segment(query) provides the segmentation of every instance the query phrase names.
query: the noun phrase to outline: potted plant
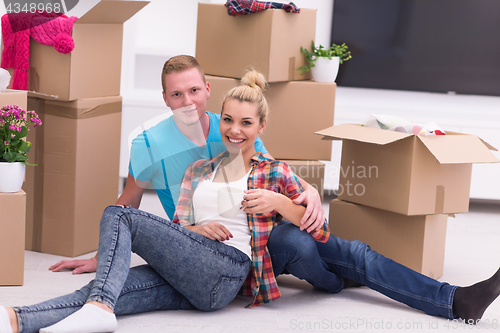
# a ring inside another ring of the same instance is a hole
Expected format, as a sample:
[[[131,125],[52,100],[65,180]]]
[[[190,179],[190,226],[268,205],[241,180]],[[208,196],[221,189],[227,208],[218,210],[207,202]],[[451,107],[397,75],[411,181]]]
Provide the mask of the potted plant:
[[[31,150],[31,143],[26,141],[22,140],[29,132],[28,126],[33,125],[33,128],[42,124],[37,114],[33,111],[26,111],[15,105],[8,105],[0,108],[0,192],[16,192],[20,190],[24,179],[25,169],[25,165],[33,165],[26,162],[28,158],[26,154]]]
[[[305,54],[306,60],[306,64],[298,69],[303,73],[311,71],[313,79],[318,82],[335,82],[340,64],[352,58],[351,53],[345,43],[341,45],[332,44],[331,48],[325,49],[321,44],[317,47],[312,40],[312,52],[305,48],[301,47],[301,52]]]

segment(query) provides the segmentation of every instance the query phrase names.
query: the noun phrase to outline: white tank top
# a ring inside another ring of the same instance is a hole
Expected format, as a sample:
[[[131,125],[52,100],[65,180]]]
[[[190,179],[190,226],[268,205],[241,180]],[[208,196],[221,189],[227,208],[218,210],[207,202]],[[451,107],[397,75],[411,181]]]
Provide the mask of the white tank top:
[[[218,214],[217,201],[217,192],[220,187],[232,187],[239,188],[243,190],[247,190],[247,183],[250,171],[242,178],[233,182],[212,182],[220,164],[216,168],[210,179],[207,179],[199,183],[193,195],[193,204],[195,223],[197,225],[203,225],[214,221],[223,225],[232,233],[233,237],[228,240],[223,241],[224,244],[234,247],[246,254],[250,259],[252,258],[251,245],[251,234],[247,220],[247,214],[240,210],[234,218],[226,218]]]

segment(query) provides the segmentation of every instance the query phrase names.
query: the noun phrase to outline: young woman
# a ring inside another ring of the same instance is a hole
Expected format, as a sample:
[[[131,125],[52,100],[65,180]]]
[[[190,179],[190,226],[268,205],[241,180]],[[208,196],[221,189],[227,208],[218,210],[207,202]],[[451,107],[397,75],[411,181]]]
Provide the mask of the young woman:
[[[0,333],[11,332],[6,314],[10,314],[13,332],[112,332],[117,326],[115,314],[135,313],[163,309],[197,309],[207,311],[217,310],[231,302],[243,286],[244,294],[252,295],[251,307],[272,301],[280,296],[273,272],[271,261],[266,245],[273,226],[283,218],[298,226],[306,208],[291,201],[302,193],[302,188],[297,178],[284,162],[270,160],[255,151],[255,140],[265,127],[268,111],[267,103],[262,93],[265,83],[263,76],[256,72],[249,72],[242,80],[242,84],[229,92],[222,107],[220,130],[227,151],[212,159],[196,161],[189,166],[182,181],[175,217],[172,222],[133,208],[115,205],[107,207],[101,220],[98,265],[95,279],[80,291],[33,306],[11,309],[0,308]],[[247,191],[242,209],[232,218],[223,217],[217,213],[217,190],[222,187],[229,187]],[[150,265],[129,269],[131,250],[141,256]],[[330,234],[325,223],[321,230],[310,233],[317,241],[326,242]],[[153,283],[133,290],[137,280],[144,280],[144,275]]]

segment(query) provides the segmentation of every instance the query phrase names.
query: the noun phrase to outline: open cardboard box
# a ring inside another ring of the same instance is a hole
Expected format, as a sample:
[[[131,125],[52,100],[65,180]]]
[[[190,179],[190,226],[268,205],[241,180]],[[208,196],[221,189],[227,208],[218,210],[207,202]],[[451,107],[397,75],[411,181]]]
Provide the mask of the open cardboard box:
[[[446,131],[446,135],[432,136],[415,135],[385,130],[369,128],[354,124],[343,124],[315,132],[327,140],[343,140],[339,189],[339,199],[407,215],[415,215],[463,213],[468,211],[472,163],[485,163],[498,162],[497,158],[489,150],[497,150],[476,136]]]
[[[44,98],[50,98],[68,101],[77,99],[120,95],[120,82],[122,53],[123,23],[150,2],[146,1],[107,1],[103,0],[98,3],[75,22],[72,34],[75,44],[74,50],[68,54],[62,54],[56,51],[53,46],[42,45],[31,39],[30,46],[29,90],[44,94]]]
[[[303,81],[279,82],[271,83],[264,94],[270,106],[268,121],[264,132],[260,135],[266,148],[275,159],[314,160],[331,160],[332,142],[322,140],[313,133],[326,125],[333,125],[334,119],[336,83],[324,83],[307,80]],[[216,113],[220,113],[224,95],[232,88],[240,84],[240,80],[236,79],[207,75],[206,80],[210,83],[211,89],[210,97],[207,102],[207,110]]]
[[[309,72],[302,76],[298,68],[305,64],[305,57],[300,51],[301,46],[309,48],[315,38],[316,22],[316,9],[301,9],[300,13],[288,13],[280,9],[268,9],[264,11],[247,15],[232,16],[228,15],[226,7],[222,4],[213,4],[199,3],[196,43],[196,57],[206,74],[237,78],[242,78],[247,70],[252,68],[262,72],[268,82],[300,80],[310,79]]]
[[[444,214],[434,215],[408,216],[334,199],[330,202],[329,215],[329,224],[331,233],[340,238],[350,240],[358,240],[369,245],[375,251],[391,259],[416,271],[435,279],[441,277],[443,273],[447,221],[448,215]]]
[[[43,124],[30,132],[29,139],[35,144],[29,162],[39,164],[35,167],[34,174],[27,178],[23,188],[33,190],[31,194],[33,211],[28,213],[32,220],[27,220],[27,226],[32,229],[33,237],[31,247],[35,251],[72,257],[97,250],[100,218],[105,207],[116,202],[118,196],[119,168],[119,160],[122,100],[120,96],[83,99],[70,102],[47,100],[29,96],[29,104],[41,117]]]
[[[24,277],[25,229],[26,193],[22,190],[16,193],[0,193],[0,268],[0,286],[11,285],[23,285]]]

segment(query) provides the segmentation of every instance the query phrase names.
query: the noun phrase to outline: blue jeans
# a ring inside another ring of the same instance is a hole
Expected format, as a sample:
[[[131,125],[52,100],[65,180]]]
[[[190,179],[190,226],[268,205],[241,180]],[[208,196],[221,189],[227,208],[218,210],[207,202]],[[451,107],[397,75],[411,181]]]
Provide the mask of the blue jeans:
[[[110,206],[105,209],[101,221],[96,278],[83,288],[71,294],[56,298],[33,306],[14,308],[18,316],[20,333],[37,332],[40,328],[52,325],[79,309],[88,301],[99,301],[111,307],[117,315],[139,313],[157,310],[192,309],[211,311],[222,308],[234,299],[248,275],[252,262],[243,252],[219,242],[211,240],[183,227],[151,214],[136,209],[117,206]],[[149,264],[129,269],[131,251],[138,254]]]
[[[391,298],[428,314],[453,319],[455,318],[452,307],[454,294],[457,286],[452,286],[447,283],[442,283],[412,270],[370,249],[368,245],[358,241],[348,241],[332,235],[326,243],[316,242],[310,235],[288,222],[282,222],[280,226],[274,228],[269,239],[268,248],[271,254],[273,269],[276,276],[285,273],[289,273],[308,282],[316,288],[332,293],[338,292],[344,288],[344,278],[358,282]]]

